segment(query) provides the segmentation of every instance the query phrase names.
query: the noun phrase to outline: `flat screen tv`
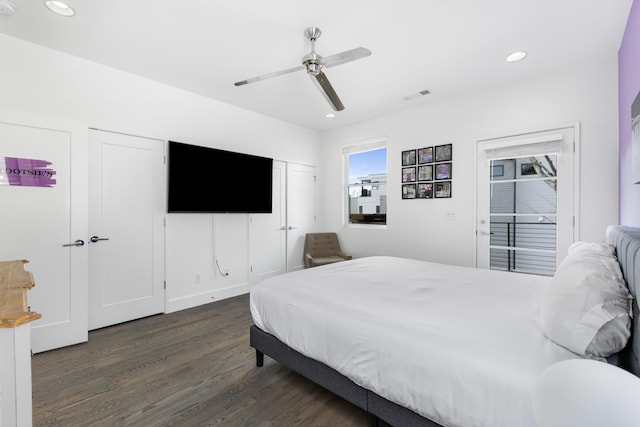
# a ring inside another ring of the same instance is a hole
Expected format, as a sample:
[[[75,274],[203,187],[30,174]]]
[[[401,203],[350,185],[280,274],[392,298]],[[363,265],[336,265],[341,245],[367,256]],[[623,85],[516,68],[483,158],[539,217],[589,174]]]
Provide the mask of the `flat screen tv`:
[[[272,213],[273,159],[269,158],[177,142],[169,140],[168,147],[168,213]]]

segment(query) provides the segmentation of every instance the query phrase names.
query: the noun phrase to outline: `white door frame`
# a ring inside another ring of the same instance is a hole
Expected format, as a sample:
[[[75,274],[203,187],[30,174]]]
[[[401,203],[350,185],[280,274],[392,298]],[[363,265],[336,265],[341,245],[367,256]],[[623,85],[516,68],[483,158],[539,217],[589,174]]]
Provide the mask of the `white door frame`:
[[[478,158],[479,152],[478,147],[480,142],[492,139],[508,138],[520,135],[552,131],[558,129],[573,128],[574,137],[573,156],[573,242],[580,240],[580,178],[580,145],[581,137],[579,120],[574,122],[567,122],[549,126],[525,129],[511,132],[498,133],[474,138],[473,143],[473,177],[475,184],[473,187],[473,206],[472,210],[474,223],[473,228],[475,231],[473,248],[472,248],[474,264],[478,268],[478,225],[479,219],[478,214],[478,184],[477,180],[478,172]],[[559,254],[558,263],[565,254]]]

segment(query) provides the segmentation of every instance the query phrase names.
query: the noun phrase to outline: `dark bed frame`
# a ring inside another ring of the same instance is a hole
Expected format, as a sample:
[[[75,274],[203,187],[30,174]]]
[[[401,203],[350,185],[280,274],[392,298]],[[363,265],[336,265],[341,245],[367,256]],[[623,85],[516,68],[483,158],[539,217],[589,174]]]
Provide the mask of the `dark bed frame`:
[[[265,354],[296,372],[369,413],[371,417],[371,426],[378,426],[380,419],[393,426],[414,427],[442,427],[442,426],[406,408],[396,404],[358,385],[335,370],[290,348],[273,336],[252,325],[250,329],[250,344],[256,351],[257,367],[263,366]],[[607,227],[606,241],[616,247],[616,253],[624,275],[633,297],[633,326],[631,339],[625,349],[610,358],[609,362],[618,365],[640,377],[640,338],[635,336],[634,331],[640,329],[640,314],[636,297],[638,287],[640,287],[640,229],[616,225]]]

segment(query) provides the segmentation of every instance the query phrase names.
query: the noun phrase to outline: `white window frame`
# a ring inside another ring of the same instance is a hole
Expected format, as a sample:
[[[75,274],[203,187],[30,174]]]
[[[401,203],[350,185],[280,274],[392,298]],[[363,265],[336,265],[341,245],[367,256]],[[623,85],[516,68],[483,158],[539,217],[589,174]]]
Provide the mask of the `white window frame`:
[[[385,173],[387,173],[387,179],[384,183],[387,188],[387,215],[388,213],[388,160],[388,148],[387,143],[388,139],[386,136],[376,137],[360,141],[343,146],[343,215],[344,225],[349,228],[386,229],[388,222],[388,216],[383,224],[372,224],[350,223],[349,188],[349,156],[353,154],[385,148],[387,149],[387,155],[385,169]]]

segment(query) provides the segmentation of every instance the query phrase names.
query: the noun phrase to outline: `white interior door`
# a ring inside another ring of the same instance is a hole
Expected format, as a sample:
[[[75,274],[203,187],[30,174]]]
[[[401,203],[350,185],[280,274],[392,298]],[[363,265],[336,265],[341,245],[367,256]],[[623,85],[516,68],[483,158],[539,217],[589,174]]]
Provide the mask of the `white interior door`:
[[[273,191],[272,214],[250,214],[250,263],[251,267],[250,276],[251,283],[254,284],[268,277],[286,272],[286,166],[284,162],[273,160]]]
[[[287,271],[292,271],[299,270],[304,268],[304,261],[303,254],[305,237],[307,233],[316,231],[316,205],[315,201],[316,189],[316,183],[315,168],[311,166],[292,163],[287,163]]]
[[[546,275],[552,275],[557,265],[565,256],[569,246],[576,240],[576,207],[578,203],[578,181],[574,177],[577,173],[577,166],[574,162],[578,145],[574,143],[577,126],[560,128],[478,141],[477,150],[477,202],[476,255],[478,267]]]
[[[24,268],[33,273],[36,286],[26,294],[31,310],[42,314],[42,318],[32,323],[32,352],[39,352],[87,341],[87,246],[79,241],[87,241],[87,126],[81,123],[15,112],[0,111],[0,197],[2,201],[0,213],[0,260],[29,260]],[[47,171],[55,173],[48,178]]]
[[[90,330],[163,312],[165,308],[164,274],[164,141],[91,129],[89,149],[90,160],[89,235],[87,242],[89,253],[89,326]]]

